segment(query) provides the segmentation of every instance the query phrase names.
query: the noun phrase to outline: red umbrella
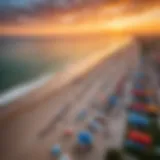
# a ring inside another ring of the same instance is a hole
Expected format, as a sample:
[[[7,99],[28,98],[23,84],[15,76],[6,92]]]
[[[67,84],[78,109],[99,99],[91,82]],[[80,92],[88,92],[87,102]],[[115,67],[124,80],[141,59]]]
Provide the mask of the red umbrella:
[[[132,94],[136,96],[146,96],[147,95],[146,91],[142,90],[132,90]]]
[[[131,131],[129,134],[129,139],[130,139],[137,142],[147,145],[150,145],[152,143],[152,139],[151,136],[145,133],[138,131]]]
[[[136,108],[146,108],[148,106],[146,104],[142,103],[135,103],[131,105],[131,107]]]
[[[130,108],[134,110],[139,111],[145,112],[147,110],[147,106],[143,103],[135,103],[131,105]]]

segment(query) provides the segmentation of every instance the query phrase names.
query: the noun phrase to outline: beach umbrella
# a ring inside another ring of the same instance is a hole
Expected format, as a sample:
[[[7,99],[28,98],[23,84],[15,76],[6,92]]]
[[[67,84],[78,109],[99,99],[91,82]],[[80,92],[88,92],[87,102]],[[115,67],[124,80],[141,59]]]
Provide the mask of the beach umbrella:
[[[132,106],[128,109],[130,109],[135,112],[142,112],[142,113],[146,112],[146,109],[145,108],[141,108],[136,106]]]
[[[130,106],[133,107],[138,108],[142,108],[146,109],[147,105],[145,103],[139,102],[135,102],[137,103],[134,103]]]
[[[152,105],[148,106],[147,106],[146,110],[150,113],[152,113],[156,114],[157,113],[158,115],[159,111],[159,107]]]
[[[112,106],[115,106],[117,102],[118,98],[116,95],[113,95],[109,97],[108,104]]]
[[[60,156],[61,152],[61,146],[58,144],[57,144],[53,146],[51,150],[52,155],[56,157],[59,156]]]
[[[140,97],[144,96],[142,97],[144,97],[148,95],[146,91],[141,89],[135,89],[131,91],[133,95]]]
[[[74,133],[72,128],[66,128],[64,131],[64,135],[68,137],[73,136]]]
[[[83,130],[85,131],[80,131],[77,135],[77,141],[80,146],[89,146],[93,144],[93,135],[88,131],[87,131]]]
[[[145,145],[150,145],[152,143],[152,139],[150,135],[147,134],[136,130],[133,130],[129,132],[128,137],[130,139],[133,141],[141,143]]]
[[[136,113],[131,113],[128,118],[128,122],[133,125],[136,125],[145,126],[145,127],[149,125],[149,118],[145,116],[140,115]]]
[[[146,112],[146,108],[147,110],[146,105],[147,104],[141,103],[135,103],[131,105],[130,108],[131,109],[135,111],[142,112]]]

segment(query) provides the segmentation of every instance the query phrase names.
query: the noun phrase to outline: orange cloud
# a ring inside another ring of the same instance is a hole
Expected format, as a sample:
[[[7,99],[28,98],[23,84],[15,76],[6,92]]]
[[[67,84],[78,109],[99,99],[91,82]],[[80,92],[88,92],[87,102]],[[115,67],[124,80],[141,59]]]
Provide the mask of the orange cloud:
[[[119,5],[101,6],[95,10],[91,9],[84,9],[80,11],[74,12],[70,12],[63,15],[63,14],[55,16],[50,15],[48,18],[42,19],[40,17],[36,19],[31,19],[27,22],[23,24],[19,25],[13,25],[2,27],[0,27],[0,34],[6,35],[27,35],[25,36],[32,35],[70,35],[79,34],[96,33],[119,34],[135,34],[139,35],[152,34],[160,34],[160,21],[158,17],[160,17],[160,8],[156,6],[145,7],[145,8],[138,11],[130,12],[124,4],[117,4]]]

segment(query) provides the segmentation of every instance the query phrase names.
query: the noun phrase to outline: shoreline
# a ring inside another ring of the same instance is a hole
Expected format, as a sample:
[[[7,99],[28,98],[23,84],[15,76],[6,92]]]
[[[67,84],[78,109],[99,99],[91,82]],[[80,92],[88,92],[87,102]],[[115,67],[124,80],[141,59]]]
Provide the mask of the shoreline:
[[[3,106],[4,105],[8,105],[6,104],[10,103],[16,99],[21,97],[23,96],[32,90],[33,90],[40,87],[49,81],[49,80],[52,76],[52,75],[48,73],[48,74],[42,76],[38,78],[35,78],[35,79],[25,83],[23,83],[12,88],[5,91],[4,93],[0,94],[0,108],[2,104],[2,108]]]
[[[62,72],[58,72],[57,75],[51,75],[51,73],[49,73],[41,78],[37,79],[39,80],[31,81],[31,82],[20,85],[12,89],[5,92],[4,94],[0,95],[0,108],[3,108],[10,104],[18,99],[25,97],[26,95],[31,93],[31,95],[33,95],[32,92],[33,92],[39,89],[43,89],[43,87],[45,87],[44,92],[42,95],[41,93],[39,98],[40,98],[46,94],[50,93],[51,91],[55,90],[55,91],[65,86],[66,86],[77,78],[79,77],[92,68],[100,61],[104,58],[106,58],[110,56],[114,52],[122,48],[131,42],[132,39],[130,38],[125,38],[120,41],[116,42],[112,42],[107,48],[100,51],[94,51],[96,52],[92,55],[83,60],[75,64],[74,63],[69,65],[68,65],[66,69],[62,70]],[[99,54],[96,53],[100,52],[99,53]]]

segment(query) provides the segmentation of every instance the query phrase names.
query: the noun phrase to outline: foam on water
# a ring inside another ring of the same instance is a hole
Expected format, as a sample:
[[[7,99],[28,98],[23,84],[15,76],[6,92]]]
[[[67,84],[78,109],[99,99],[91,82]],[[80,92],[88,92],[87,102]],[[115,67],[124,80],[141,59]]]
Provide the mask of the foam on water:
[[[38,88],[40,87],[53,77],[53,75],[49,74],[48,75],[44,75],[44,76],[31,82],[19,85],[7,91],[2,94],[0,94],[0,106],[2,105],[6,105],[14,101],[15,99],[25,95],[27,93],[33,90],[34,89]]]

